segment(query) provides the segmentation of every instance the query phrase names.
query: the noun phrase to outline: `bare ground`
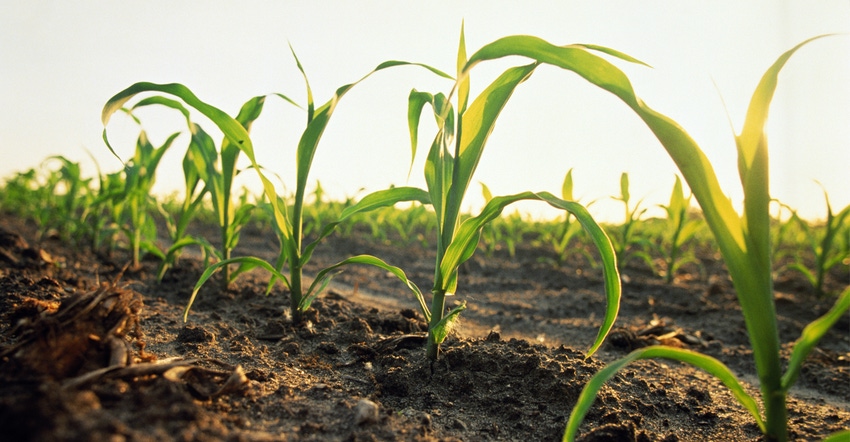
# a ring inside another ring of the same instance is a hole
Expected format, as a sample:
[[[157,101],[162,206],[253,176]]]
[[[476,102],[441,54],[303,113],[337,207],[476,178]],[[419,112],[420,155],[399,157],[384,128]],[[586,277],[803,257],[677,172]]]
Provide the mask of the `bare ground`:
[[[719,258],[709,249],[699,254],[705,270],[686,269],[671,286],[640,267],[625,267],[620,317],[604,348],[590,359],[583,354],[596,336],[605,305],[601,273],[579,258],[559,267],[540,261],[542,250],[521,245],[514,259],[499,251],[492,258],[479,254],[463,266],[458,298],[469,302],[458,331],[444,344],[439,362],[433,365],[424,359],[424,323],[413,298],[394,278],[372,268],[354,267],[337,276],[330,290],[314,303],[307,326],[295,327],[286,319],[287,293],[278,285],[268,297],[263,294],[268,277],[260,273],[243,275],[228,291],[220,290],[215,280],[204,287],[185,324],[181,313],[202,270],[200,262],[185,256],[159,285],[155,281],[156,262],[145,262],[141,269],[125,272],[126,255],[99,256],[52,239],[35,242],[32,224],[0,214],[0,440],[223,440],[246,441],[285,440],[446,440],[560,440],[568,416],[584,384],[599,368],[637,347],[660,342],[704,352],[726,363],[758,394],[754,363],[734,292]],[[584,441],[744,441],[761,439],[756,423],[719,382],[701,371],[672,361],[652,360],[633,364],[606,385],[580,429]],[[816,440],[850,426],[850,315],[845,315],[813,352],[789,398],[790,429],[793,440]],[[433,254],[413,241],[406,248],[378,243],[356,233],[346,238],[334,236],[318,247],[308,274],[353,254],[370,253],[401,267],[425,289],[433,273]],[[784,357],[804,326],[828,310],[832,300],[812,298],[803,282],[792,277],[777,281],[777,310]],[[273,257],[276,244],[272,234],[247,229],[237,253]],[[845,266],[833,274],[832,288],[846,286],[849,274]]]

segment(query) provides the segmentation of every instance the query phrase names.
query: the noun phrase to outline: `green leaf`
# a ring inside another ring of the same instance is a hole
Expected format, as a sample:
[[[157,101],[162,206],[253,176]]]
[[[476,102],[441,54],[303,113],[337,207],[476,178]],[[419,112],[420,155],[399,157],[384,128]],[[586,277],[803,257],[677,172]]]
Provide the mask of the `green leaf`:
[[[434,340],[438,344],[443,342],[451,331],[459,318],[459,314],[466,309],[466,303],[463,302],[452,310],[431,329],[431,333]]]
[[[408,123],[411,134],[412,148],[411,169],[415,158],[419,123],[422,110],[425,104],[431,104],[438,128],[438,132],[430,148],[425,166],[425,176],[427,187],[430,193],[431,201],[436,213],[439,225],[443,226],[445,201],[451,181],[452,165],[451,156],[445,148],[454,135],[454,111],[450,101],[442,94],[433,95],[412,90],[409,98],[408,115]]]
[[[466,111],[461,115],[461,123],[462,131],[459,135],[455,176],[452,182],[452,192],[455,196],[454,205],[448,210],[458,210],[463,196],[477,167],[487,141],[495,126],[495,122],[505,105],[517,86],[528,78],[537,66],[536,63],[524,66],[511,68],[507,70],[478,95]]]
[[[493,197],[492,193],[488,187],[482,182],[480,184],[482,188],[482,195],[485,201],[485,203],[489,202]]]
[[[705,355],[688,350],[662,346],[649,346],[634,351],[625,357],[610,363],[591,378],[582,391],[576,404],[571,413],[564,436],[562,441],[574,441],[577,434],[578,429],[604,383],[629,364],[640,359],[663,358],[683,362],[704,370],[719,379],[732,393],[735,397],[754,418],[764,433],[765,425],[760,415],[758,405],[754,398],[747,393],[743,386],[730,369],[716,359]]]
[[[426,320],[430,320],[428,309],[423,296],[419,288],[413,281],[409,280],[403,270],[397,267],[388,264],[379,258],[369,255],[360,255],[348,258],[335,264],[323,269],[319,272],[303,298],[299,307],[302,311],[307,309],[314,299],[320,294],[322,289],[326,286],[333,274],[339,268],[347,265],[358,264],[370,265],[389,272],[406,285],[416,297],[419,302]]]
[[[258,267],[271,273],[274,277],[284,281],[288,284],[288,279],[270,264],[261,258],[247,256],[249,257],[239,257],[221,261],[210,266],[205,270],[199,279],[194,288],[186,307],[184,311],[184,322],[188,321],[188,313],[200,289],[212,275],[225,266],[232,264],[239,264],[243,272]]]
[[[788,265],[787,268],[791,270],[795,270],[799,272],[806,278],[810,285],[815,286],[817,278],[815,274],[808,268],[804,264],[797,262]]]
[[[392,206],[398,203],[403,202],[417,201],[423,204],[430,204],[430,199],[429,194],[422,189],[411,187],[397,187],[374,192],[366,196],[356,203],[344,209],[337,220],[322,227],[322,230],[317,238],[312,242],[306,246],[302,258],[302,264],[305,264],[310,258],[314,249],[320,241],[330,235],[336,228],[340,224],[355,214],[375,210],[380,208]]]
[[[162,105],[179,111],[184,117],[188,123],[191,120],[190,113],[179,101],[160,96],[153,96],[141,100],[131,107],[131,111],[143,107],[151,105]]]
[[[339,87],[332,98],[326,103],[315,111],[299,141],[296,154],[297,178],[295,196],[294,211],[296,215],[295,226],[298,230],[296,236],[300,236],[300,216],[309,173],[318,144],[337,105],[342,96],[353,87],[378,71],[392,67],[401,66],[414,66],[423,67],[439,75],[451,78],[434,68],[423,64],[400,61],[387,61],[379,65],[356,82]]]
[[[418,129],[422,110],[427,103],[434,103],[434,97],[431,93],[420,92],[414,89],[409,93],[408,104],[408,126],[410,135],[411,147],[411,159],[408,174],[408,178],[412,170],[416,155],[418,143]]]
[[[468,73],[463,73],[463,69],[467,62],[467,57],[464,30],[464,25],[462,24],[458,51],[457,60],[457,70],[458,74],[457,78],[458,104],[459,113],[463,114],[467,108],[470,85],[470,79]]]
[[[573,194],[573,182],[572,173],[573,169],[571,167],[565,176],[562,184],[561,193],[561,198],[566,201],[575,201]]]
[[[731,203],[721,189],[708,159],[692,138],[673,120],[649,108],[637,97],[627,76],[618,68],[604,59],[589,52],[586,47],[580,45],[556,46],[536,37],[513,36],[503,38],[485,46],[470,57],[466,71],[479,62],[517,55],[529,57],[541,63],[545,63],[573,71],[593,84],[617,96],[640,116],[663,145],[677,165],[703,209],[705,216],[715,233],[721,248],[741,250],[746,249],[740,220]]]
[[[838,298],[833,307],[825,314],[805,327],[800,337],[794,345],[786,372],[782,378],[782,387],[786,391],[792,387],[798,377],[804,361],[807,356],[820,340],[850,307],[850,286],[848,286]]]
[[[694,140],[674,121],[646,106],[636,95],[626,75],[610,63],[578,46],[557,47],[535,37],[506,37],[486,46],[471,56],[466,70],[480,61],[515,55],[527,56],[540,63],[547,63],[573,71],[592,83],[614,94],[630,107],[649,127],[673,159],[703,210],[706,221],[713,232],[732,278],[747,325],[763,390],[771,393],[779,388],[781,375],[778,357],[779,343],[775,320],[770,274],[768,222],[767,149],[762,134],[767,105],[772,97],[776,74],[799,45],[786,53],[766,73],[754,96],[742,134],[736,138],[739,149],[739,166],[745,194],[745,213],[743,221],[721,188],[710,162]],[[784,412],[779,395],[765,393],[770,435],[784,432]]]
[[[239,147],[246,155],[262,181],[264,189],[275,209],[274,213],[276,222],[281,225],[286,224],[277,205],[277,199],[270,196],[276,194],[273,184],[260,172],[260,168],[255,158],[253,146],[247,131],[238,121],[219,109],[201,100],[190,90],[186,86],[177,83],[165,84],[158,84],[146,82],[139,82],[120,92],[107,101],[102,112],[102,121],[104,126],[103,138],[109,149],[114,153],[114,149],[109,145],[106,128],[110,118],[125,103],[139,93],[150,92],[158,92],[173,95],[183,100],[186,104],[200,112],[212,121],[218,127],[231,143]]]
[[[850,439],[850,430],[842,430],[837,432],[830,435],[821,442],[844,442]]]
[[[441,289],[447,291],[452,288],[449,284],[451,277],[465,260],[469,259],[475,250],[482,228],[500,215],[505,207],[520,200],[536,200],[543,201],[554,207],[572,213],[588,233],[598,250],[602,261],[607,303],[606,312],[596,340],[588,351],[588,357],[598,350],[614,323],[618,314],[621,289],[620,281],[614,249],[609,238],[598,224],[581,204],[560,199],[547,192],[524,192],[515,195],[495,197],[487,203],[478,216],[465,220],[460,226],[453,240],[448,246],[439,270],[444,282]]]
[[[687,202],[684,196],[683,187],[680,179],[678,175],[676,175],[673,190],[672,190],[668,207],[669,210],[668,217],[671,212],[676,217],[683,213],[686,213],[687,209]]]

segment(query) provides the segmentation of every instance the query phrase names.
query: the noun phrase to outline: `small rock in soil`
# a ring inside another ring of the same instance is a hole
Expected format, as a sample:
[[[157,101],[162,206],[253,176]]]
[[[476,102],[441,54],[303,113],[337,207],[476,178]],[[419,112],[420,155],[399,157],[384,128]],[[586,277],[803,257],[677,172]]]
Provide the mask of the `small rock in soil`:
[[[373,424],[378,422],[379,414],[379,406],[374,402],[367,399],[360,399],[354,409],[355,415],[355,424],[360,425]]]

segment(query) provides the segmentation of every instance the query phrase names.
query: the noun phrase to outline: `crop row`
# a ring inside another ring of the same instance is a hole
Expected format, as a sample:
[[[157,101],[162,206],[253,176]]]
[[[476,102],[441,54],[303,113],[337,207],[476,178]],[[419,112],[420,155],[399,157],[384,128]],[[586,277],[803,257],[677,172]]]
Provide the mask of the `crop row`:
[[[18,215],[34,222],[41,238],[54,237],[110,256],[123,249],[136,264],[146,256],[159,261],[159,280],[174,265],[184,247],[196,246],[208,263],[222,260],[220,238],[207,238],[190,232],[190,224],[215,225],[218,217],[208,197],[196,201],[197,206],[188,211],[177,193],[146,199],[143,203],[146,227],[135,230],[131,212],[119,208],[128,205],[127,183],[121,170],[92,179],[80,176],[82,165],[60,156],[47,158],[38,166],[8,177],[0,185],[0,210]],[[647,218],[641,201],[633,207],[624,202],[622,194],[609,197],[622,202],[627,218],[622,224],[603,223],[602,227],[614,245],[619,267],[649,273],[671,285],[679,276],[688,279],[705,278],[706,270],[700,256],[712,256],[717,246],[699,210],[690,204],[692,197],[685,197],[680,179],[676,177],[668,205],[659,205],[667,216]],[[836,295],[823,285],[830,280],[832,289],[846,276],[850,260],[850,205],[835,215],[826,199],[827,219],[814,222],[803,219],[791,208],[777,201],[772,202],[771,227],[774,281],[803,276],[816,296]],[[591,241],[571,215],[550,219],[536,219],[517,210],[495,219],[482,230],[477,252],[485,258],[497,256],[515,260],[519,244],[532,249],[536,261],[559,267],[569,264],[598,269],[598,254],[593,251]],[[337,228],[333,235],[350,236],[355,233],[378,243],[403,247],[418,245],[426,250],[434,247],[436,223],[430,206],[415,203],[405,206],[391,206],[355,215]],[[355,203],[354,196],[342,201],[328,200],[320,182],[316,182],[305,207],[304,237],[313,240],[323,226],[339,218],[341,212]],[[245,206],[246,216],[238,221],[240,226],[251,225],[260,231],[271,231],[270,209],[262,194],[255,194],[243,186],[234,201],[236,211]],[[561,198],[571,201],[572,173],[570,169],[564,181]],[[493,196],[482,182],[482,191],[486,201]],[[113,182],[113,189],[99,187]],[[234,248],[238,243],[237,235],[232,242]],[[587,206],[592,213],[593,200]]]
[[[134,152],[121,171],[96,176],[97,184],[80,175],[80,165],[58,156],[46,160],[60,165],[21,173],[5,181],[1,207],[35,219],[45,234],[52,231],[97,250],[127,248],[136,267],[145,253],[160,259],[159,278],[176,263],[184,247],[200,247],[208,263],[186,307],[186,316],[202,285],[219,271],[225,288],[243,272],[260,267],[271,274],[269,289],[279,280],[289,289],[291,318],[296,324],[337,271],[347,265],[366,264],[386,270],[405,283],[417,300],[429,326],[426,357],[437,360],[440,347],[466,303],[447,311],[445,299],[457,293],[460,266],[477,252],[494,253],[502,246],[512,255],[517,243],[528,242],[549,250],[554,265],[577,255],[602,271],[608,305],[588,356],[599,348],[618,317],[622,266],[642,265],[672,282],[681,265],[699,265],[694,249],[703,246],[719,250],[736,290],[751,341],[762,394],[761,407],[729,369],[716,359],[688,350],[659,346],[641,348],[603,369],[587,384],[568,421],[565,439],[572,439],[602,384],[632,360],[648,358],[669,358],[697,366],[723,381],[769,439],[787,440],[786,395],[800,372],[803,360],[829,328],[850,308],[850,285],[836,296],[834,309],[806,327],[786,362],[780,360],[772,282],[777,272],[796,271],[806,275],[817,295],[824,296],[827,271],[850,260],[850,206],[834,214],[827,200],[827,221],[814,227],[769,196],[768,145],[763,131],[780,70],[795,52],[811,39],[784,53],[765,73],[752,98],[742,130],[735,138],[744,200],[743,214],[736,213],[702,150],[678,123],[646,105],[635,93],[626,75],[603,56],[622,62],[644,63],[615,50],[593,45],[556,46],[532,36],[511,36],[494,41],[468,56],[462,31],[454,76],[424,64],[396,61],[383,62],[357,82],[340,87],[328,101],[317,107],[305,71],[292,51],[307,88],[307,104],[302,107],[282,93],[252,97],[234,117],[199,98],[183,84],[137,83],[113,96],[103,108],[104,142],[115,155],[125,150],[112,147],[105,127],[116,112],[123,112],[140,124],[133,111],[154,105],[181,113],[190,139],[183,158],[184,192],[163,203],[151,196],[157,168],[165,152],[176,147],[180,132],[170,135],[161,146],[154,146],[141,128]],[[620,99],[647,125],[673,160],[693,195],[686,197],[678,176],[662,219],[643,220],[646,208],[630,197],[628,175],[622,174],[620,195],[612,196],[624,206],[624,223],[602,227],[572,194],[572,174],[568,171],[559,195],[543,191],[493,197],[485,185],[480,188],[487,202],[478,214],[465,214],[460,210],[495,123],[515,90],[543,64],[568,70]],[[375,73],[404,66],[425,69],[451,83],[449,93],[410,92],[407,118],[411,139],[411,167],[418,152],[420,120],[424,112],[437,123],[437,131],[428,147],[424,171],[426,188],[394,187],[343,202],[326,202],[319,184],[309,196],[307,191],[313,156],[340,100],[355,86]],[[352,256],[321,270],[307,283],[302,271],[324,238],[362,223],[378,238],[394,241],[420,241],[437,251],[429,298],[400,268],[371,255]],[[271,167],[258,163],[249,133],[253,122],[261,117],[266,99],[281,99],[306,111],[306,124],[295,151],[296,176],[293,194],[280,193]],[[280,246],[274,262],[251,256],[232,256],[241,231],[253,217],[269,224]],[[475,97],[470,94],[470,74],[477,64],[511,56],[529,58],[531,63],[508,68]],[[559,220],[533,223],[519,215],[501,215],[508,206],[519,201],[540,201],[565,212]],[[256,174],[264,188],[258,197],[234,187],[234,178],[240,173]],[[201,217],[212,221],[219,233],[215,239],[190,235],[190,224]],[[225,136],[218,143],[193,117],[199,112]],[[161,247],[159,224],[164,226],[168,247]],[[249,167],[239,169],[240,159],[249,161]],[[127,107],[138,94],[148,95]],[[690,207],[694,198],[701,210]]]

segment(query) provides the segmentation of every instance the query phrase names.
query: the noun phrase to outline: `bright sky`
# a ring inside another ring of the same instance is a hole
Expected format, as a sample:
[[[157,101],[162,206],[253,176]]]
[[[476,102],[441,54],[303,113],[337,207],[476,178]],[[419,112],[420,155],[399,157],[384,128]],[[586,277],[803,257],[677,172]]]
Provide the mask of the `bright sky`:
[[[249,1],[117,1],[0,1],[0,173],[2,177],[40,164],[45,157],[58,154],[83,163],[90,175],[96,173],[86,150],[91,152],[105,172],[121,167],[101,141],[100,110],[109,97],[138,81],[184,83],[202,99],[234,115],[249,97],[277,91],[304,103],[304,85],[286,43],[292,44],[309,76],[317,104],[325,103],[337,87],[359,79],[382,61],[394,59],[426,63],[453,73],[461,21],[465,21],[468,54],[501,36],[531,34],[556,44],[589,43],[611,47],[651,64],[654,69],[617,62],[631,78],[638,94],[651,106],[676,120],[698,141],[714,164],[722,185],[735,202],[741,199],[732,134],[720,96],[724,99],[736,130],[740,130],[749,98],[761,76],[780,54],[806,38],[825,33],[850,33],[850,4],[847,0],[682,2],[677,0],[592,2],[560,1],[517,2],[505,1],[325,1],[303,2]],[[590,211],[602,218],[619,222],[620,207],[606,197],[619,193],[619,174],[629,172],[634,198],[645,197],[648,205],[666,202],[677,170],[659,143],[623,103],[568,72],[545,66],[519,87],[497,123],[475,177],[497,194],[547,190],[558,194],[564,173],[574,167],[575,193],[585,201],[602,198]],[[850,34],[813,42],[794,56],[781,75],[769,125],[773,196],[799,209],[807,218],[823,218],[825,207],[817,179],[827,188],[836,211],[850,202]],[[452,85],[421,69],[406,67],[380,72],[344,96],[320,145],[311,176],[337,197],[406,183],[410,152],[406,122],[407,95],[411,89],[447,93]],[[252,132],[259,162],[294,186],[294,149],[305,121],[302,111],[272,99]],[[138,113],[155,143],[185,126],[176,112],[163,108]],[[111,140],[124,158],[130,157],[137,132],[127,117],[116,115],[108,128]],[[160,192],[180,187],[182,150],[172,149],[158,179]],[[481,65],[472,71],[473,92],[481,90],[505,68],[526,61],[514,59]],[[424,186],[422,175],[425,151],[434,128],[424,123],[420,133],[421,151],[409,184]],[[467,206],[481,204],[477,183],[470,191]],[[537,205],[523,208],[541,214]]]

